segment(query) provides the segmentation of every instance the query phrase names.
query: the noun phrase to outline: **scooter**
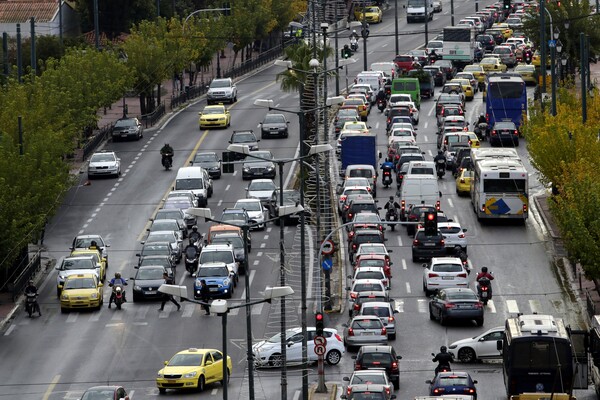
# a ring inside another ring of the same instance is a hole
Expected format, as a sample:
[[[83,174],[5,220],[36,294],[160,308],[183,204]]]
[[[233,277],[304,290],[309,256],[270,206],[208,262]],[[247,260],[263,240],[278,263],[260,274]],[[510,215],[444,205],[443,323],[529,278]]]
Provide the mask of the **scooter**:
[[[382,184],[383,184],[385,188],[387,188],[392,184],[392,180],[391,169],[385,169],[383,170],[382,179]]]
[[[481,302],[485,305],[487,305],[488,301],[490,300],[492,296],[491,289],[491,281],[487,278],[480,278],[477,283],[477,288],[478,296]]]
[[[392,222],[396,222],[398,219],[398,213],[395,207],[393,205],[392,208],[388,209],[388,210],[386,214],[386,220]],[[392,231],[394,231],[396,226],[395,224],[391,224],[390,226]]]
[[[197,272],[198,264],[198,248],[193,246],[187,246],[185,250],[185,269],[189,272],[190,276]]]
[[[37,302],[37,294],[33,293],[26,293],[25,296],[26,296],[25,305],[26,312],[28,313],[29,318],[32,318],[33,314],[33,313],[37,312],[41,317],[41,311],[38,303]]]
[[[462,265],[469,275],[471,271],[471,270],[470,266],[469,266],[467,253],[459,246],[455,246],[454,250],[456,257],[460,258]]]
[[[122,305],[125,301],[124,296],[125,295],[124,290],[124,286],[121,284],[115,284],[113,287],[114,302],[117,309],[117,310],[121,310],[122,306]]]
[[[162,164],[166,171],[167,170],[168,172],[172,166],[172,160],[173,154],[169,153],[162,155]]]
[[[386,107],[386,102],[383,100],[378,100],[377,102],[377,106],[380,112],[383,113]]]
[[[446,165],[445,161],[440,159],[440,160],[437,161],[436,165],[436,169],[437,175],[439,179],[443,179],[444,175],[445,175]]]
[[[486,134],[488,126],[488,124],[486,123],[478,123],[474,129],[474,132],[480,140],[485,141],[487,136]]]
[[[354,38],[353,37],[350,41],[350,47],[353,52],[359,51],[358,50],[358,40]]]

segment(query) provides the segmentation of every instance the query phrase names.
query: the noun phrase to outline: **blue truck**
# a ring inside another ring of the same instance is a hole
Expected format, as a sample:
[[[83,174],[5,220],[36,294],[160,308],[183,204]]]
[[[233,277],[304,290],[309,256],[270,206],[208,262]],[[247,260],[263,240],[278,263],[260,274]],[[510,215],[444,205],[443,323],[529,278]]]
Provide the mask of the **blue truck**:
[[[366,133],[349,131],[347,132],[342,132],[341,147],[341,163],[340,176],[345,176],[346,168],[350,165],[362,164],[365,165],[372,165],[375,169],[376,172],[378,168],[378,160],[379,156],[377,150],[377,138],[374,132]]]

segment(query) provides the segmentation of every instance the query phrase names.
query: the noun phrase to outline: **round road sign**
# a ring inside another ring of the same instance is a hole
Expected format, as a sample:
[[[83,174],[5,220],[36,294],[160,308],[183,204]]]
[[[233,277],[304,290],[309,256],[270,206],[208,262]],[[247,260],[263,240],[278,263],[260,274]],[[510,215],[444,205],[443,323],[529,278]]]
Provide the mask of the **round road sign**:
[[[333,254],[335,250],[334,243],[332,240],[328,240],[324,242],[322,246],[322,253],[325,255],[329,255]]]
[[[326,342],[326,338],[323,336],[315,336],[314,340],[313,340],[315,345],[318,346],[320,345],[325,346],[327,341]]]
[[[324,355],[326,351],[326,347],[323,345],[316,345],[314,349],[315,354],[320,356]]]

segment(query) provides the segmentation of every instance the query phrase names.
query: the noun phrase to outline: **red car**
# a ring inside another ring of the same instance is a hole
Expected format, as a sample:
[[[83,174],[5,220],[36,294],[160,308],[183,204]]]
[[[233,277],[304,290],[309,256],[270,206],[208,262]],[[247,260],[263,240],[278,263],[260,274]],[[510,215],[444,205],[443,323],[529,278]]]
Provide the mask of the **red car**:
[[[381,254],[363,254],[356,258],[354,268],[363,267],[383,267],[385,275],[388,279],[392,279],[391,267],[393,264],[391,261],[389,256]]]
[[[399,71],[402,73],[402,72],[406,72],[412,70],[413,68],[417,68],[421,66],[420,65],[419,63],[415,61],[413,56],[406,54],[404,55],[397,55],[394,60],[394,62],[397,66]]]

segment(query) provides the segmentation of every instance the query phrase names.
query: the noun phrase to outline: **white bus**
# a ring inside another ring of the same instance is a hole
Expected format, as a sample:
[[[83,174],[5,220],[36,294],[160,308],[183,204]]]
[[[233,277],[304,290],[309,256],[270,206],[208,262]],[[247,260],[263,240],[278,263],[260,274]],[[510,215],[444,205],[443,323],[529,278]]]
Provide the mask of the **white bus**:
[[[512,159],[521,160],[517,152],[514,148],[507,148],[497,147],[493,148],[487,147],[483,148],[482,147],[478,148],[471,148],[471,161],[473,165],[477,162],[484,159],[491,159],[508,158]]]
[[[519,159],[501,158],[490,158],[477,161],[474,165],[474,172],[471,182],[471,201],[478,220],[485,219],[527,219],[529,203],[528,196],[528,173],[524,166]]]

